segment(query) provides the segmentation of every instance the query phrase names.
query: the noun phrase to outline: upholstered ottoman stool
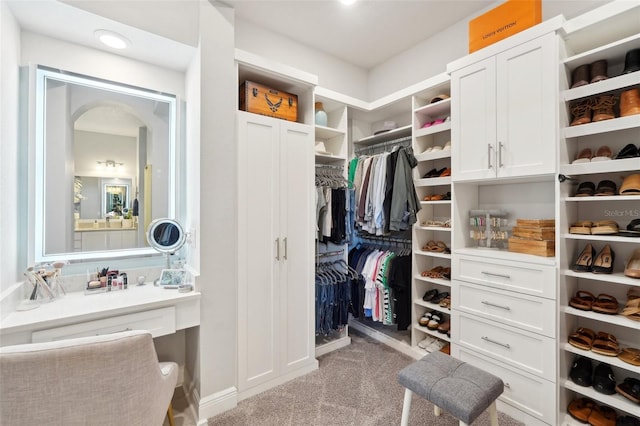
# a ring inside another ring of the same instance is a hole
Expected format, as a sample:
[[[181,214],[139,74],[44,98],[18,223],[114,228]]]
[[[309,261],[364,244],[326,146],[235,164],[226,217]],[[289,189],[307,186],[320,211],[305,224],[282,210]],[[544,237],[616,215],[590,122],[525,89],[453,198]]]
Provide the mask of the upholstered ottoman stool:
[[[460,421],[460,425],[470,425],[485,409],[489,408],[490,421],[492,426],[498,426],[496,400],[503,391],[503,382],[497,377],[482,370],[440,352],[433,352],[401,370],[398,375],[398,382],[406,388],[401,422],[401,426],[407,426],[409,417],[412,394],[415,393],[429,401],[435,405],[435,415],[439,417],[442,409],[448,412]]]

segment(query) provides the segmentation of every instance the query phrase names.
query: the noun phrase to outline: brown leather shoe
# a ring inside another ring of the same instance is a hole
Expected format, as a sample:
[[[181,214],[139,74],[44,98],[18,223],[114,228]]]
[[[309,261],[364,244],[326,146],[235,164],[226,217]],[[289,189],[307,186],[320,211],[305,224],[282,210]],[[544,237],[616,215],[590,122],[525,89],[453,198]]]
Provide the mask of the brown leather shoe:
[[[598,60],[590,65],[590,71],[591,79],[590,83],[593,83],[604,80],[608,78],[607,70],[608,64],[607,60]]]
[[[640,114],[640,90],[636,88],[635,89],[631,89],[621,93],[620,98],[620,116],[623,117],[638,114]]]
[[[575,88],[589,84],[591,79],[590,74],[590,64],[586,64],[577,67],[572,74],[572,83],[571,88]]]
[[[615,114],[613,108],[616,102],[615,95],[602,95],[597,97],[593,106],[592,105],[593,115],[592,120],[596,122],[615,118]]]
[[[593,103],[593,99],[584,99],[586,100],[578,101],[572,103],[570,108],[573,119],[569,126],[579,125],[589,123],[591,122],[591,112]]]

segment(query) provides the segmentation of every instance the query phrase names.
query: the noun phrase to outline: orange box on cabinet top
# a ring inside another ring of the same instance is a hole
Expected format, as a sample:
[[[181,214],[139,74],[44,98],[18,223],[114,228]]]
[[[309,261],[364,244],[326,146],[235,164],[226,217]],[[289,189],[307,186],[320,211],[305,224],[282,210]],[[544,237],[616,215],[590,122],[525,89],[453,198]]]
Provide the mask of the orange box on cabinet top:
[[[542,18],[542,11],[541,0],[507,0],[505,3],[473,19],[469,23],[469,54],[474,52],[526,29],[540,23]]]

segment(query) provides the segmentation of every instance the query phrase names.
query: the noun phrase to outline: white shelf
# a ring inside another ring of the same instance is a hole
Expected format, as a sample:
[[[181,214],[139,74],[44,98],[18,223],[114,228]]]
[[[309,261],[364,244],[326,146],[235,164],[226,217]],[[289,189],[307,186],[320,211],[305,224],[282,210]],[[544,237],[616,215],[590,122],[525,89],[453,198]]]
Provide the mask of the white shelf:
[[[433,177],[435,178],[430,178],[414,179],[414,187],[427,187],[434,186],[451,185],[451,177]]]
[[[451,158],[451,150],[436,150],[438,151],[433,151],[419,154],[415,155],[416,158],[419,162],[436,160],[446,158]]]
[[[451,227],[430,226],[425,226],[417,225],[413,227],[417,230],[430,231],[448,232],[451,233]]]
[[[346,132],[338,129],[317,125],[315,125],[315,131],[316,139],[322,139],[324,140],[339,136],[345,136]]]
[[[603,93],[610,92],[640,84],[640,73],[635,72],[612,77],[605,80],[570,89],[565,90],[562,95],[565,101],[570,101],[596,95]]]
[[[451,314],[451,310],[447,308],[439,306],[439,304],[436,304],[423,301],[421,298],[417,298],[412,302],[415,304],[423,307],[449,315]]]
[[[346,161],[346,157],[329,154],[322,154],[316,153],[315,156],[315,161],[316,163],[325,164],[332,164],[338,162],[344,162]]]
[[[612,132],[640,127],[640,114],[634,115],[596,122],[589,123],[575,126],[565,127],[562,131],[564,138],[572,138],[597,134]]]
[[[451,100],[452,99],[448,98],[443,100],[432,103],[419,107],[414,110],[414,115],[422,117],[432,117],[441,116],[445,114],[449,114],[451,109]]]
[[[424,277],[419,274],[414,275],[414,279],[418,281],[422,281],[426,283],[431,283],[448,287],[451,287],[451,281],[449,280],[436,278]]]
[[[602,46],[599,46],[588,51],[583,52],[567,58],[564,60],[564,64],[574,69],[580,65],[589,64],[604,57],[609,58],[616,58],[620,60],[624,60],[626,53],[630,50],[636,48],[640,45],[640,33],[613,42]]]
[[[451,200],[438,200],[436,201],[420,201],[420,204],[423,206],[432,205],[436,205],[441,204],[439,205],[447,204],[451,205]]]
[[[414,134],[416,138],[442,132],[451,130],[451,123],[450,121],[444,122],[440,124],[429,126],[431,127],[415,129]]]
[[[383,142],[401,138],[407,136],[411,136],[411,124],[406,126],[400,127],[377,135],[373,135],[353,142],[357,147],[362,147],[374,145]]]
[[[640,417],[640,405],[634,404],[626,398],[618,394],[608,395],[596,391],[591,387],[585,387],[577,385],[570,380],[565,379],[562,385],[566,388],[581,394],[596,401],[601,405],[605,405],[616,409],[624,411],[637,417]]]
[[[433,257],[445,259],[451,259],[451,254],[446,253],[432,252],[423,251],[419,249],[414,249],[414,254],[416,255],[429,257]]]
[[[414,324],[413,327],[414,329],[426,334],[433,336],[445,341],[449,342],[451,341],[449,337],[444,333],[440,333],[435,330],[430,330],[426,327],[421,326],[417,324]]]
[[[568,175],[581,175],[605,173],[617,173],[627,171],[635,171],[640,169],[640,157],[634,158],[620,159],[605,161],[600,161],[585,163],[560,165],[560,173]],[[634,199],[638,199],[638,196],[624,196],[627,198]],[[609,197],[619,200],[621,196]],[[594,198],[592,197],[575,197],[578,198]],[[604,198],[599,196],[595,198]]]
[[[578,278],[591,280],[592,281],[599,281],[612,284],[617,284],[633,286],[640,286],[640,280],[625,276],[623,272],[619,272],[611,274],[596,274],[589,272],[576,272],[572,270],[568,269],[564,269],[560,271],[561,275]]]
[[[589,319],[595,320],[599,322],[630,328],[640,331],[640,322],[631,320],[619,314],[613,315],[599,313],[591,311],[585,311],[574,308],[570,306],[561,306],[560,310],[566,314]]]
[[[591,351],[587,351],[573,346],[566,342],[560,344],[560,348],[564,351],[574,353],[574,354],[584,356],[596,361],[601,362],[626,370],[636,372],[638,371],[638,367],[632,365],[623,361],[616,357],[607,356],[598,354]]]
[[[625,243],[640,244],[640,237],[628,237],[612,235],[593,235],[571,234],[563,234],[562,237],[566,239],[581,240],[593,241],[610,242],[620,242]]]

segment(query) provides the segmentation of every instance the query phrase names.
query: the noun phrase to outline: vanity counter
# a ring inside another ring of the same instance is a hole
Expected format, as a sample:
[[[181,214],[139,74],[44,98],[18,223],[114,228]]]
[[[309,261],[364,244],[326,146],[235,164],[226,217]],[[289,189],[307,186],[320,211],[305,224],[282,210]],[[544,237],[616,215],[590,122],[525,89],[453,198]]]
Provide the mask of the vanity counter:
[[[6,316],[0,324],[0,342],[1,346],[99,334],[110,333],[127,329],[148,329],[154,337],[173,333],[177,330],[200,325],[200,292],[179,293],[177,289],[168,289],[157,287],[152,284],[147,284],[142,286],[130,285],[128,289],[91,295],[86,295],[82,292],[73,292],[47,303],[43,303],[37,308],[26,311],[15,311]]]

